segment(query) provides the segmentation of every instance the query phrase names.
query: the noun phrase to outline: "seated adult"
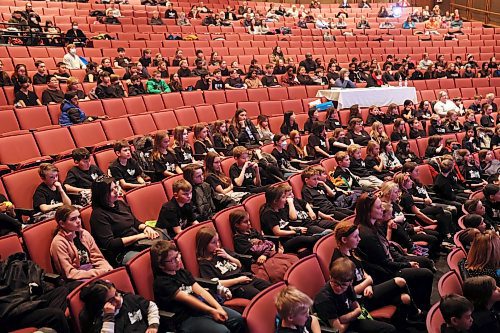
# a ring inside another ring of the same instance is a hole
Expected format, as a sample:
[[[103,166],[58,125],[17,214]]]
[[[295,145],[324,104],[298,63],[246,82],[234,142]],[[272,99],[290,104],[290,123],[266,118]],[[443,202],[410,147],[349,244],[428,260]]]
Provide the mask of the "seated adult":
[[[218,301],[210,293],[197,283],[191,273],[182,267],[181,255],[173,241],[158,241],[151,247],[151,264],[154,276],[153,289],[155,299],[160,309],[174,313],[173,322],[176,330],[184,332],[195,333],[211,332],[216,333],[241,333],[245,332],[244,320],[238,312],[220,305]]]
[[[82,223],[80,213],[77,207],[67,205],[63,205],[56,210],[55,219],[58,225],[56,234],[51,242],[50,253],[55,269],[63,278],[67,279],[78,280],[92,278],[113,269],[103,256],[90,233],[86,230],[82,228]]]
[[[66,65],[68,69],[72,70],[73,69],[84,69],[87,67],[86,66],[78,55],[77,50],[75,44],[68,44],[66,47],[67,53],[63,56],[63,61]]]
[[[53,104],[57,104],[61,103],[64,99],[65,94],[63,92],[60,88],[59,85],[59,80],[54,76],[49,76],[47,84],[47,89],[43,91],[42,96],[42,104],[45,105]]]
[[[129,206],[122,200],[120,200],[120,190],[114,178],[108,177],[99,177],[92,185],[92,213],[90,219],[92,234],[94,236],[96,243],[103,253],[105,257],[113,266],[122,265],[126,263],[142,250],[150,246],[150,244],[141,245],[139,242],[146,239],[150,240],[159,238],[159,233],[154,229],[139,221],[132,213]]]
[[[442,117],[446,117],[448,111],[455,111],[459,112],[458,108],[454,102],[450,99],[448,97],[448,93],[445,91],[440,91],[438,95],[438,100],[434,105],[434,110],[438,115]]]
[[[69,44],[80,45],[85,45],[87,41],[87,37],[81,29],[80,30],[77,22],[72,22],[72,27],[67,31],[65,35],[66,39]]]
[[[378,70],[375,70],[368,76],[367,83],[366,87],[380,87],[387,84],[387,82],[383,76],[381,71],[377,69]]]

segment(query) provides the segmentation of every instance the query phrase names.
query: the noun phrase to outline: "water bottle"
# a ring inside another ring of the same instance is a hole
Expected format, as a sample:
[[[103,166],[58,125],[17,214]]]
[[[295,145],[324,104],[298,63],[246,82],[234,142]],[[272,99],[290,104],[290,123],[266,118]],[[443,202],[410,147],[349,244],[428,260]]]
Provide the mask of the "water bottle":
[[[406,87],[408,87],[408,80],[409,79],[405,78],[404,85]]]
[[[399,87],[402,87],[402,79],[400,75],[399,80]]]

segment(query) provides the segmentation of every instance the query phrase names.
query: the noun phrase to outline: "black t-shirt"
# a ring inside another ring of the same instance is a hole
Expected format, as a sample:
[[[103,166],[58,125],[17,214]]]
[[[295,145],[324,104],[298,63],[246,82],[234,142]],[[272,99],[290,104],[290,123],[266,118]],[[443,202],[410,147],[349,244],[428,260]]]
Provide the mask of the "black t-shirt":
[[[367,146],[368,143],[371,139],[370,135],[365,131],[364,130],[359,134],[357,134],[352,131],[349,131],[346,136],[347,138],[351,140],[356,144],[363,146]]]
[[[85,171],[82,170],[76,166],[73,166],[69,171],[67,175],[64,183],[74,187],[86,189],[90,189],[92,184],[99,176],[103,175],[103,172],[95,165],[90,165],[89,170]]]
[[[15,95],[15,103],[16,103],[22,100],[25,104],[27,106],[37,106],[38,104],[37,102],[38,98],[36,94],[32,91],[28,90],[27,94],[21,91],[16,92]]]
[[[347,256],[341,253],[339,249],[335,248],[331,259],[330,266],[330,268],[334,261],[340,258],[344,257],[348,259],[355,264],[355,275],[353,283],[354,287],[355,286],[359,284],[363,281],[364,281],[364,270],[361,261],[354,256]]]
[[[279,326],[276,331],[278,333],[307,333],[312,332],[312,327],[311,329],[312,322],[312,318],[310,315],[304,326],[296,326],[296,328],[295,329],[286,327],[287,328]]]
[[[285,150],[283,148],[281,152],[280,152],[275,148],[274,148],[271,154],[275,157],[277,161],[280,168],[289,168],[290,166],[290,158],[288,152]]]
[[[186,164],[192,163],[193,156],[193,152],[191,147],[188,144],[187,146],[180,148],[182,147],[177,146],[174,148],[174,152],[177,160],[181,165]]]
[[[326,139],[318,136],[314,134],[313,134],[309,136],[308,141],[308,145],[313,148],[315,147],[319,147],[320,148],[324,151],[327,152],[326,143]],[[315,153],[316,157],[318,154],[316,151]]]
[[[356,178],[353,177],[349,171],[350,170],[344,170],[340,167],[337,167],[334,172],[333,178],[334,177],[335,178],[340,177],[344,179],[349,183],[351,183],[351,185],[349,186],[340,186],[341,188],[348,187],[360,187],[360,185],[356,179]]]
[[[47,84],[49,75],[42,75],[39,73],[35,73],[33,77],[33,84],[36,85]]]
[[[230,78],[226,79],[225,84],[229,84],[229,86],[237,88],[242,88],[244,83],[240,77],[239,77],[235,79],[234,78]]]
[[[213,79],[212,82],[212,90],[223,90],[225,89],[225,85],[223,81],[221,80],[217,80]]]
[[[373,172],[377,172],[376,171],[374,168],[374,167],[379,165],[380,164],[373,156],[367,155],[369,156],[366,156],[365,160],[364,160],[366,168],[369,170],[372,170]]]
[[[313,308],[314,311],[323,322],[328,323],[332,320],[334,320],[352,311],[353,309],[352,303],[357,300],[352,287],[342,294],[335,294],[329,282],[319,291],[314,301]]]
[[[162,205],[159,215],[157,220],[156,227],[166,229],[169,236],[173,239],[176,235],[173,229],[175,227],[180,226],[183,230],[188,227],[194,222],[193,207],[191,203],[185,204],[181,208],[174,197],[173,199]]]
[[[263,85],[263,86],[267,87],[278,86],[279,84],[279,83],[275,75],[266,75],[262,77],[261,81]]]
[[[57,204],[62,202],[62,198],[60,193],[57,189],[52,191],[45,183],[41,183],[36,189],[33,195],[33,207],[36,212],[40,212],[40,205],[44,204],[51,205]]]
[[[173,173],[176,173],[176,168],[179,164],[175,155],[168,151],[167,152],[166,154],[161,154],[159,159],[154,159],[153,162],[156,180],[160,180],[164,178],[163,173],[166,171]]]
[[[178,326],[187,319],[192,316],[201,315],[202,313],[185,303],[175,300],[176,294],[181,291],[196,297],[193,291],[192,287],[196,282],[191,273],[184,269],[180,269],[173,275],[168,274],[161,272],[156,275],[153,284],[154,297],[159,309],[175,313],[174,320],[176,326]]]
[[[404,211],[404,212],[409,213],[413,213],[412,210],[412,209],[415,205],[415,203],[412,194],[407,191],[403,191],[401,195],[401,197],[400,204]]]
[[[320,187],[313,188],[305,185],[302,189],[302,196],[305,201],[315,206],[319,207],[320,211],[327,214],[331,214],[334,212],[335,208],[328,198],[325,190]]]
[[[254,169],[250,167],[248,167],[245,171],[244,179],[242,184],[241,187],[253,188],[255,187],[254,182],[255,176],[256,178],[256,173]],[[239,186],[235,183],[235,179],[239,177],[242,170],[242,168],[239,168],[235,162],[230,168],[229,173],[229,175],[232,181],[234,186]]]
[[[236,264],[226,259],[219,256],[214,256],[211,260],[203,259],[198,260],[201,278],[217,278],[221,280],[225,280],[234,278],[238,277],[242,275],[241,270]],[[231,255],[235,253],[227,251]]]
[[[194,148],[195,154],[201,155],[210,152],[216,152],[212,144],[209,140],[206,140],[202,141],[198,140],[194,142]]]
[[[307,221],[311,220],[310,219],[306,207],[307,203],[305,200],[294,198],[293,201],[294,206],[296,210],[298,220]],[[279,211],[281,215],[282,219],[287,220],[289,219],[289,205],[288,201],[287,201],[284,208]]]
[[[220,178],[215,175],[211,173],[209,174],[208,174],[205,180],[212,188],[215,192],[216,187],[220,185],[223,189],[227,188],[229,185],[224,183]]]
[[[176,10],[172,9],[167,9],[165,12],[165,18],[170,19],[177,19],[178,16]]]
[[[367,169],[366,166],[365,162],[361,159],[355,159],[351,157],[350,171],[355,175],[361,177],[367,177],[371,175],[372,174],[371,170]]]
[[[279,211],[277,212],[267,207],[265,207],[260,216],[262,229],[265,235],[274,235],[272,228],[278,225],[280,229],[285,230],[290,230],[288,218],[283,219],[283,214]]]
[[[119,159],[117,159],[109,166],[109,170],[112,176],[118,181],[122,179],[127,183],[131,183],[138,184],[137,177],[142,175],[143,171],[139,165],[137,161],[132,158],[127,160],[125,167],[119,161]]]
[[[208,80],[205,80],[201,79],[196,82],[194,89],[198,90],[209,90],[210,88],[210,84]]]

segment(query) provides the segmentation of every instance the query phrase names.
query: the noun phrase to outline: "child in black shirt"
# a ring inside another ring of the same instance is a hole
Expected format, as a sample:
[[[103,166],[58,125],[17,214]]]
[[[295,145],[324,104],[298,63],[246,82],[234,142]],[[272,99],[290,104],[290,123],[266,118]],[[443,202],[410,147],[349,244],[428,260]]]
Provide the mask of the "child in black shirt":
[[[315,169],[309,166],[301,175],[302,180],[304,183],[302,190],[302,196],[305,201],[311,205],[319,207],[319,212],[318,214],[320,218],[332,221],[338,220],[339,221],[354,213],[348,209],[338,207],[331,202],[327,197],[336,197],[336,193],[323,182],[319,180],[319,172]]]
[[[450,294],[442,298],[439,307],[440,311],[445,322],[441,327],[441,333],[462,333],[469,332],[473,322],[472,317],[472,312],[474,308],[471,302],[464,297],[456,294]]]
[[[342,257],[334,261],[330,269],[331,278],[327,283],[320,291],[315,298],[313,307],[314,311],[318,316],[322,322],[326,323],[333,328],[343,332],[348,331],[355,331],[360,333],[369,332],[396,332],[395,327],[387,323],[375,320],[370,320],[367,311],[361,307],[357,300],[352,284],[355,276],[355,266],[353,262],[347,258]]]
[[[346,168],[348,168],[351,173],[359,178],[359,182],[362,187],[366,189],[377,189],[382,185],[383,181],[373,175],[371,171],[367,169],[365,163],[362,159],[361,147],[356,144],[348,146],[347,153],[349,156],[349,166],[347,167],[347,160],[342,168]]]
[[[500,186],[492,184],[488,184],[484,187],[483,192],[485,198],[483,202],[485,209],[486,214],[486,219],[492,222],[493,226],[498,229],[500,222]]]
[[[142,178],[143,171],[142,169],[136,160],[132,158],[130,146],[126,140],[116,141],[113,148],[117,158],[109,167],[109,170],[111,174],[119,183],[121,187],[125,190],[141,187],[147,185],[146,181]]]
[[[158,131],[155,135],[152,152],[150,157],[153,162],[154,174],[154,181],[160,181],[167,177],[182,173],[182,169],[180,167],[174,152],[169,146],[170,144],[170,139],[169,135],[167,131]]]
[[[219,237],[215,229],[208,227],[203,227],[196,233],[196,253],[200,269],[200,273],[201,277],[211,279],[218,278],[220,283],[231,291],[233,297],[251,299],[257,295],[261,291],[270,286],[270,283],[256,277],[250,272],[244,272],[242,264],[238,259],[234,257],[234,253],[230,252],[229,253],[220,246]]]
[[[321,328],[317,317],[309,314],[310,307],[314,303],[308,296],[294,287],[286,287],[277,295],[275,302],[276,307],[280,319],[278,324],[277,333],[321,333]]]
[[[212,295],[196,282],[191,273],[183,268],[179,251],[173,241],[158,241],[151,247],[151,263],[154,275],[153,289],[155,301],[160,309],[175,313],[173,319],[176,330],[196,333],[209,332],[220,332],[243,333],[245,329],[244,320],[238,312],[220,305]]]
[[[182,167],[188,164],[195,162],[193,156],[193,151],[191,147],[188,142],[188,134],[187,127],[179,126],[175,128],[173,133],[174,137],[174,142],[173,149],[175,153],[177,160]]]
[[[266,203],[261,212],[260,217],[262,229],[264,234],[278,236],[284,248],[285,252],[297,253],[301,250],[305,248],[310,252],[316,242],[323,234],[322,229],[318,229],[319,233],[314,234],[316,229],[309,230],[309,227],[301,223],[294,223],[287,215],[282,214],[288,199],[287,193],[289,192],[290,186],[286,184],[277,184],[266,189]]]
[[[238,188],[242,189],[243,187],[244,191],[254,192],[256,193],[261,191],[261,183],[259,167],[257,163],[249,161],[248,150],[242,146],[238,146],[233,149],[233,156],[236,161],[230,168],[229,175],[235,187],[234,190],[238,192]]]
[[[89,204],[91,191],[90,191],[92,184],[98,177],[103,175],[103,172],[95,165],[90,163],[90,152],[85,148],[77,148],[72,151],[72,155],[75,165],[68,172],[64,184],[66,190],[69,194],[80,195],[84,201]]]
[[[36,189],[33,195],[33,205],[35,212],[46,215],[51,212],[55,212],[56,209],[64,204],[67,205],[71,205],[71,201],[65,192],[63,187],[59,180],[59,169],[52,164],[48,163],[42,163],[39,168],[39,175],[42,181],[42,182]]]
[[[172,186],[173,196],[172,200],[168,201],[167,203],[163,204],[158,217],[156,225],[159,228],[166,229],[168,234],[172,239],[184,229],[199,222],[195,220],[193,213],[194,210],[191,203],[192,195],[192,185],[184,179],[179,179]]]

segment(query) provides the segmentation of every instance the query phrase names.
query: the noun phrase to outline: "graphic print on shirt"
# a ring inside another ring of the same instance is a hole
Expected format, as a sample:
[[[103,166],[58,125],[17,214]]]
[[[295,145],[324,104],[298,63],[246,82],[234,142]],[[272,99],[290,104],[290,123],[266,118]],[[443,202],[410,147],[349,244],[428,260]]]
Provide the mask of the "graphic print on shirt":
[[[289,223],[288,221],[284,221],[283,219],[280,219],[279,224],[280,229],[283,229],[287,227]]]
[[[183,284],[179,287],[179,291],[184,292],[188,294],[193,294],[193,290],[191,285],[187,285],[187,286]]]
[[[134,176],[136,171],[135,169],[127,169],[127,173],[131,176]]]
[[[128,315],[130,322],[133,326],[134,323],[142,321],[143,317],[142,316],[141,310],[138,310],[134,312],[129,312]]]
[[[237,265],[227,260],[223,260],[225,261],[217,261],[217,264],[216,262],[215,266],[221,273],[223,275],[229,272],[236,270],[238,267]]]
[[[93,173],[90,175],[93,181],[95,181],[99,176],[97,173]]]

